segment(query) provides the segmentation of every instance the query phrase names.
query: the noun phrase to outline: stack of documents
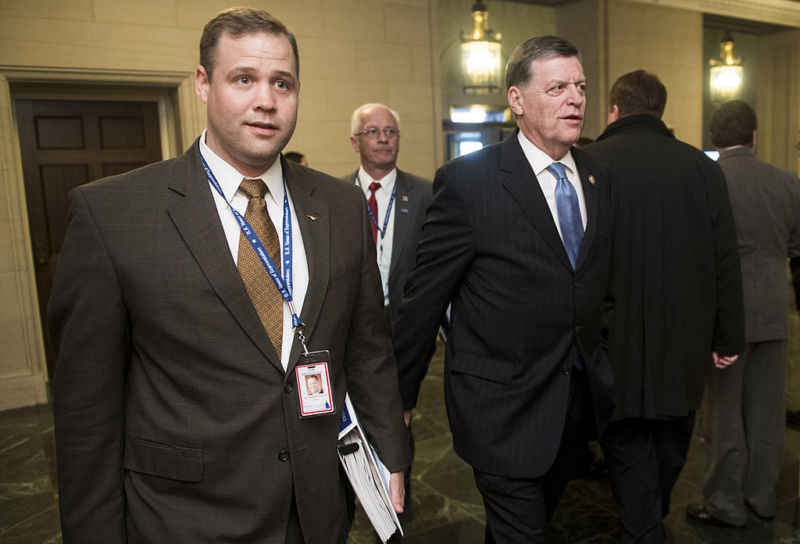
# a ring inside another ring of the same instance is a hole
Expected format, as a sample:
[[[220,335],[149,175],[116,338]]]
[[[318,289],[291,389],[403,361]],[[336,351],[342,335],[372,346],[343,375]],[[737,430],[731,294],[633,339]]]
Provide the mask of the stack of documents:
[[[389,473],[369,443],[361,427],[348,394],[345,403],[339,433],[339,457],[354,491],[379,537],[384,544],[398,529],[403,534],[400,524],[391,502],[389,494]]]

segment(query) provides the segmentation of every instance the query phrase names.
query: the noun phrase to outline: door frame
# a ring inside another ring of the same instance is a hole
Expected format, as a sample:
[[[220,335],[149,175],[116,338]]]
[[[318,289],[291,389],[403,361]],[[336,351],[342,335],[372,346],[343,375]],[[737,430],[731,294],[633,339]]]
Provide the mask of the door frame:
[[[7,208],[6,224],[0,223],[0,243],[9,248],[10,262],[0,270],[0,274],[11,290],[9,304],[13,304],[19,316],[1,325],[14,328],[14,333],[0,338],[0,348],[10,359],[0,367],[0,410],[48,402],[47,371],[37,293],[26,204],[22,162],[13,103],[16,98],[95,100],[121,100],[154,101],[158,103],[163,158],[178,156],[205,128],[205,110],[199,107],[194,92],[193,73],[148,71],[57,69],[0,65],[0,158],[0,204]]]

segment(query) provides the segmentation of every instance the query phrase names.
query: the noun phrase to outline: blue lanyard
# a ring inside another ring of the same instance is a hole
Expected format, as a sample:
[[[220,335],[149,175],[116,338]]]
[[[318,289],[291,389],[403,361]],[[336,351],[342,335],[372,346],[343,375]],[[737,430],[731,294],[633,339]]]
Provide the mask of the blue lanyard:
[[[257,235],[245,219],[233,206],[229,206],[239,224],[242,231],[256,252],[276,287],[289,306],[292,317],[292,326],[296,329],[303,345],[303,349],[307,352],[302,334],[303,324],[296,312],[293,302],[292,293],[292,238],[291,215],[288,199],[285,176],[283,180],[284,196],[283,227],[283,278],[278,272],[274,264]],[[213,188],[227,201],[219,183],[200,152],[200,158],[208,179]]]
[[[386,210],[382,229],[378,224],[377,219],[373,213],[369,205],[367,205],[367,210],[371,221],[380,234],[380,238],[382,241],[385,236],[394,199],[396,194],[397,182],[395,181],[389,202]],[[357,173],[356,176],[356,184],[360,187],[362,186]]]

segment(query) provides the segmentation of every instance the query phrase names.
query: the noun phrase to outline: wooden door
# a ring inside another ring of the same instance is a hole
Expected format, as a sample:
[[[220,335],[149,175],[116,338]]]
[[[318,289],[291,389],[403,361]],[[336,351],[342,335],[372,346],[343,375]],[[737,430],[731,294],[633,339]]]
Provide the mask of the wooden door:
[[[55,354],[46,329],[46,310],[59,253],[63,244],[67,222],[67,194],[72,188],[99,178],[127,171],[162,159],[158,110],[156,102],[109,102],[93,101],[16,99],[14,103],[20,141],[28,215],[39,305],[47,358],[48,373],[52,378],[55,365]]]

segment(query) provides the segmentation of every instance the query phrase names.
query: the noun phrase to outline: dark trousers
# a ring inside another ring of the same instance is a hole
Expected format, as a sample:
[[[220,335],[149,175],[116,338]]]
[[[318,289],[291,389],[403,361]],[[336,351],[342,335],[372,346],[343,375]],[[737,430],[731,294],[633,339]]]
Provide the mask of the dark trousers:
[[[505,477],[474,470],[476,484],[483,497],[486,519],[485,543],[490,544],[531,544],[548,542],[547,525],[578,463],[587,441],[596,435],[591,393],[587,379],[583,373],[573,368],[570,386],[569,406],[558,454],[552,467],[542,477],[531,479]]]
[[[664,540],[663,518],[669,513],[671,492],[685,462],[695,421],[694,412],[685,417],[660,420],[629,418],[610,423],[601,442],[615,495],[619,507],[624,543],[662,544]]]
[[[404,512],[398,515],[398,520],[403,527],[413,519],[411,489],[411,476],[414,456],[415,454],[415,442],[412,429],[412,424],[410,421],[407,427],[407,431],[411,456],[411,462],[406,470],[404,474],[404,491],[405,495]],[[391,331],[392,326],[392,322],[388,304],[384,306],[384,316]],[[389,543],[398,543],[403,541],[399,531],[389,538]],[[428,356],[428,361],[433,356],[436,346],[434,341]],[[377,536],[375,541],[380,542]]]

